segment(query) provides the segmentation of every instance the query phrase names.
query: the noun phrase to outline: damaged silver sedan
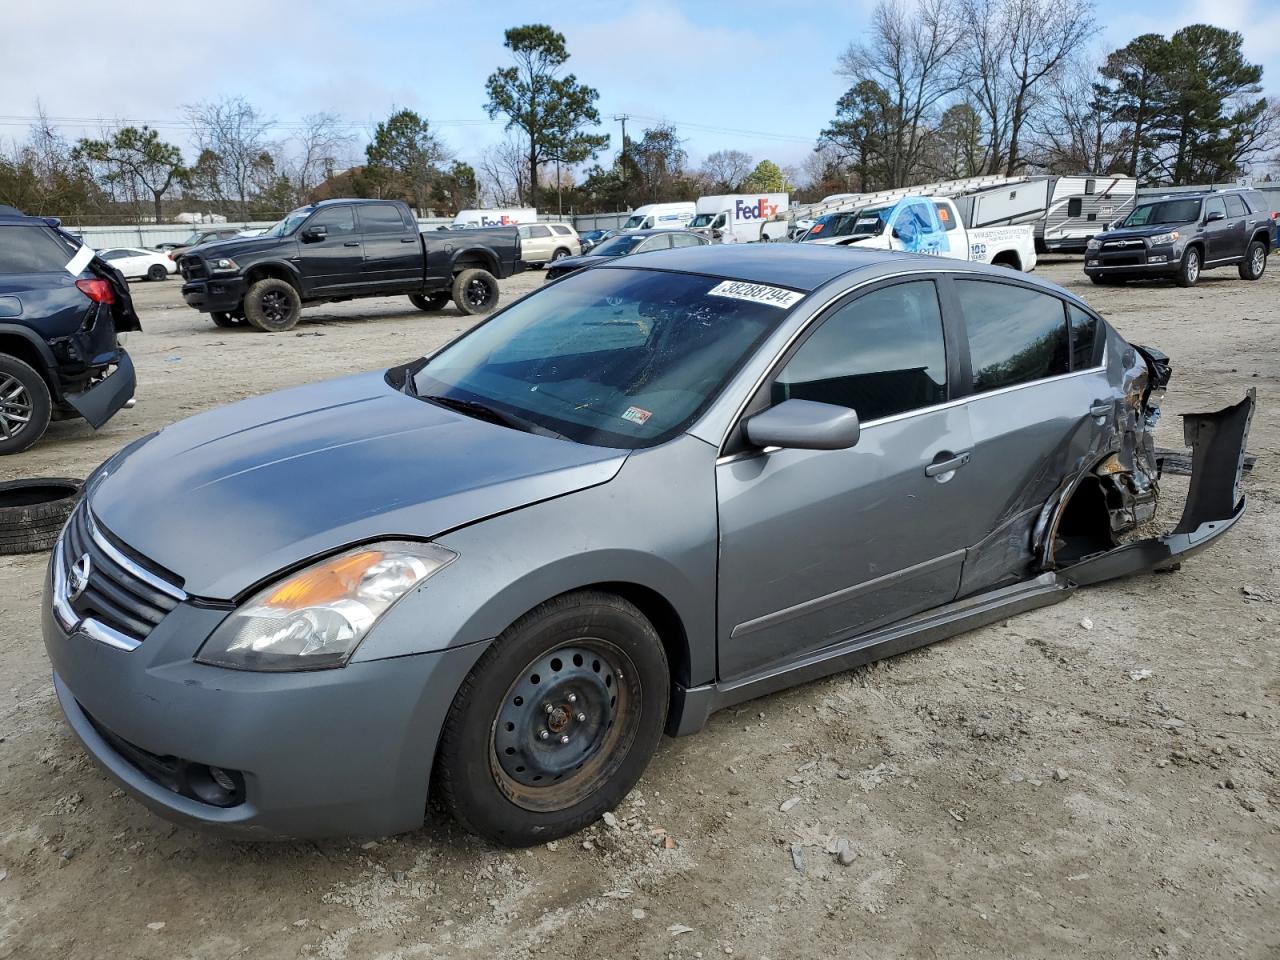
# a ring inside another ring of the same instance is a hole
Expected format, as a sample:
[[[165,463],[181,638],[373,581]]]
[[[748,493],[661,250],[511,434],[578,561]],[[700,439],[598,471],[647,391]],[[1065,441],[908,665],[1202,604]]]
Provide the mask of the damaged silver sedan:
[[[1245,508],[1238,482],[1254,398],[1184,420],[1195,467],[1183,518],[1168,535],[1138,536],[1155,517],[1161,472],[1151,435],[1172,367],[1158,350],[1131,345],[1071,292],[1011,271],[925,257],[804,245],[715,245],[636,255],[559,279],[497,313],[431,356],[391,370],[312,385],[205,413],[132,444],[94,474],[51,559],[43,631],[63,712],[87,748],[126,788],[166,816],[243,836],[391,833],[419,826],[432,790],[467,828],[505,844],[530,844],[574,832],[617,804],[639,779],[663,732],[693,733],[715,709],[896,653],[1065,598],[1078,586],[1179,562],[1230,529]]]

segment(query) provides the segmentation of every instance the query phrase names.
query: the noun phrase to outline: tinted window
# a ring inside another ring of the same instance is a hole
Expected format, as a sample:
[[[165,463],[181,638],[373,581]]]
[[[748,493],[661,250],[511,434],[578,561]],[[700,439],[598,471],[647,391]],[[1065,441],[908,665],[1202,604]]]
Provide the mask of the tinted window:
[[[562,225],[553,225],[552,230],[557,234],[565,236],[572,234],[569,227]]]
[[[530,237],[535,238],[546,238],[551,236],[551,232],[548,227],[540,225],[535,225],[530,227]]]
[[[946,399],[945,351],[940,309],[933,281],[914,281],[876,290],[836,309],[802,345],[774,381],[771,400],[775,403],[794,398],[851,407],[866,422],[942,402]]]
[[[363,205],[358,208],[361,227],[363,232],[369,234],[382,234],[393,233],[397,234],[405,232],[405,227],[400,210],[395,205]],[[349,208],[342,208],[347,210],[349,214]]]
[[[1138,206],[1124,219],[1123,226],[1137,226],[1170,223],[1170,224],[1187,223],[1198,220],[1200,216],[1201,201],[1197,199],[1187,199],[1185,200],[1166,200]]]
[[[1249,191],[1243,195],[1246,202],[1251,212],[1267,214],[1271,213],[1272,207],[1266,196],[1261,191]]]
[[[1082,213],[1082,198],[1069,198],[1067,213],[1068,217],[1079,217]]]
[[[326,227],[329,235],[349,234],[355,232],[355,224],[353,212],[350,206],[345,205],[326,208],[315,214],[307,223],[307,228],[318,226]],[[399,219],[397,214],[397,233],[399,229]]]
[[[22,226],[0,226],[0,274],[42,273],[62,271],[74,254],[66,249],[43,228]]]
[[[955,284],[965,320],[969,345],[974,391],[982,392],[1069,372],[1068,334],[1063,302],[1055,297],[1021,287],[984,281],[959,280]]]
[[[1227,216],[1232,218],[1244,216],[1247,211],[1241,198],[1238,195],[1230,194],[1224,197],[1227,212]]]
[[[938,217],[945,231],[952,231],[956,229],[958,225],[952,216],[950,210],[946,204],[939,203],[935,205]]]
[[[1099,335],[1099,322],[1093,315],[1069,303],[1067,307],[1070,326],[1071,344],[1071,365],[1073,370],[1088,369],[1098,364],[1101,360],[1101,343]]]
[[[128,251],[117,249],[109,249],[111,250],[100,251],[98,255],[103,259],[110,261],[123,258],[131,255]]]

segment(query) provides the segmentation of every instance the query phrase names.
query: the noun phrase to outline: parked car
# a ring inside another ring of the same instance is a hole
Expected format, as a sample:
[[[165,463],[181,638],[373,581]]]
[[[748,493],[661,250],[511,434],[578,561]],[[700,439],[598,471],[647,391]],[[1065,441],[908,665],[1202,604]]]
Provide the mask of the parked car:
[[[594,247],[613,236],[616,235],[617,231],[608,229],[596,229],[579,234],[579,238],[582,245],[582,252],[587,253]]]
[[[39,440],[52,420],[82,417],[96,430],[134,397],[135,375],[131,359],[116,337],[118,332],[141,329],[125,279],[111,265],[45,219],[0,211],[0,455],[22,452]]]
[[[181,242],[166,241],[156,245],[156,250],[172,254],[174,259],[187,249],[206,243],[235,238],[240,232],[239,228],[231,227],[210,227],[196,230]]]
[[[857,245],[859,249],[889,249],[997,265],[1028,272],[1034,270],[1037,260],[1033,225],[1029,224],[978,228],[967,227],[955,203],[950,198],[914,196],[847,214],[833,214],[819,218],[804,236],[803,242],[844,246]]]
[[[218,326],[233,326],[246,321],[257,329],[272,332],[287,330],[297,324],[304,306],[356,298],[407,294],[412,303],[425,312],[438,311],[452,300],[465,315],[489,312],[499,303],[498,281],[522,270],[520,238],[515,227],[469,229],[464,233],[421,232],[408,206],[401,201],[337,199],[299,207],[261,236],[207,244],[189,250],[178,259],[185,282],[181,291],[188,305],[209,315]]]
[[[574,228],[566,223],[537,223],[520,225],[518,229],[521,240],[522,257],[529,266],[540,266],[582,253],[582,244]]]
[[[1171,367],[1159,350],[1132,345],[1073,293],[1006,270],[872,250],[864,254],[792,244],[686,247],[616,259],[526,295],[429,357],[390,369],[260,396],[174,424],[131,444],[95,471],[50,560],[42,624],[61,710],[89,753],[130,793],[170,819],[245,837],[395,834],[422,824],[430,790],[466,828],[502,844],[539,844],[592,824],[632,790],[665,731],[692,734],[716,710],[1068,598],[1077,587],[1178,562],[1212,545],[1243,515],[1239,481],[1253,395],[1218,413],[1186,415],[1195,474],[1180,524],[1168,535],[1128,536],[1154,515],[1160,487],[1152,433]]]
[[[666,249],[708,245],[710,241],[702,235],[686,231],[656,229],[633,231],[616,235],[593,248],[590,254],[560,259],[549,266],[544,280],[550,281],[585,268],[624,256]]]
[[[171,258],[165,254],[140,248],[117,247],[99,251],[98,256],[110,263],[126,278],[144,278],[151,281],[160,281],[177,272],[177,266]]]
[[[1094,284],[1119,283],[1134,279],[1171,278],[1181,287],[1195,286],[1204,270],[1236,264],[1241,280],[1260,280],[1277,231],[1276,217],[1261,191],[1235,189],[1191,194],[1176,194],[1139,202],[1118,225],[1088,240],[1084,269]]]

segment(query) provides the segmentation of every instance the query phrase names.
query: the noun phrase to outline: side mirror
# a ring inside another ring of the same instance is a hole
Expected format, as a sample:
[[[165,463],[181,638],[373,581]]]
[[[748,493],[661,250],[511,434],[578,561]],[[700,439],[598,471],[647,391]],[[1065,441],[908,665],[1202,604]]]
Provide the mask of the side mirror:
[[[327,236],[327,227],[323,225],[308,226],[303,232],[302,237],[303,241],[313,242],[325,239]]]
[[[1225,219],[1225,214],[1221,211],[1216,211],[1209,213],[1206,217],[1205,222],[1210,223],[1223,220]]]
[[[791,398],[749,419],[746,423],[746,433],[750,442],[759,447],[777,447],[797,449],[826,450],[848,449],[857,444],[860,436],[860,423],[856,412],[851,408]]]

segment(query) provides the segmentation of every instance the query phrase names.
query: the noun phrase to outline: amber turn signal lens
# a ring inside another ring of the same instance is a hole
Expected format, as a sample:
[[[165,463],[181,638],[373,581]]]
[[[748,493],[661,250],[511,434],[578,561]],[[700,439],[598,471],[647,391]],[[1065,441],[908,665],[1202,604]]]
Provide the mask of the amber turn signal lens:
[[[265,599],[265,603],[269,606],[292,610],[334,601],[353,594],[365,573],[384,558],[384,552],[370,550],[342,556],[292,577],[283,583]]]

